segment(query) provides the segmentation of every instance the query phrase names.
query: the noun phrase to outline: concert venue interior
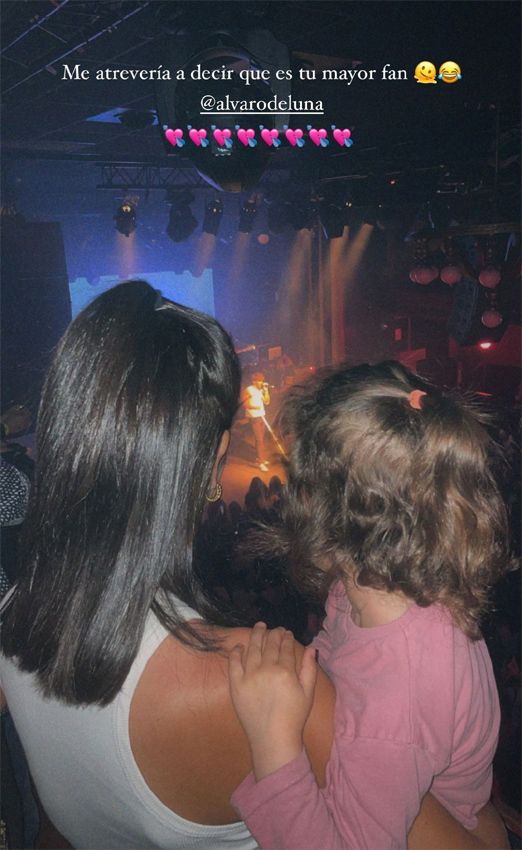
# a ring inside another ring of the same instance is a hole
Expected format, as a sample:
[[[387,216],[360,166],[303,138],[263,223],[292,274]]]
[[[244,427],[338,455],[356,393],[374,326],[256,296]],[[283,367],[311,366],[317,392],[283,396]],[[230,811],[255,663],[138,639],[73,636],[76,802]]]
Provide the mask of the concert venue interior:
[[[512,516],[514,549],[519,553],[520,341],[520,5],[513,2],[199,2],[128,0],[11,0],[2,4],[2,413],[23,404],[33,419],[14,439],[34,452],[32,436],[44,368],[66,325],[89,301],[121,279],[146,279],[165,296],[214,315],[231,333],[248,383],[253,371],[262,372],[272,395],[266,418],[276,431],[266,434],[268,473],[256,467],[253,439],[242,411],[234,428],[222,499],[245,513],[244,498],[254,475],[267,485],[275,474],[284,479],[277,441],[276,411],[286,389],[324,365],[396,359],[438,384],[476,393],[500,418],[499,436],[512,464],[505,485]],[[498,622],[491,625],[491,643],[505,716],[497,769],[497,793],[516,847],[520,841],[520,775],[512,760],[520,745],[520,661],[519,572],[499,589]],[[285,605],[294,611],[280,585],[265,575],[258,582],[263,617],[276,625]],[[450,60],[459,66],[460,78],[424,83],[414,78],[418,63],[433,63],[436,71]],[[235,595],[240,604],[253,604],[252,589],[242,585]],[[249,504],[255,513],[269,496],[253,493]],[[246,111],[238,105],[247,99],[261,105]],[[217,107],[214,112],[201,104],[210,95]]]

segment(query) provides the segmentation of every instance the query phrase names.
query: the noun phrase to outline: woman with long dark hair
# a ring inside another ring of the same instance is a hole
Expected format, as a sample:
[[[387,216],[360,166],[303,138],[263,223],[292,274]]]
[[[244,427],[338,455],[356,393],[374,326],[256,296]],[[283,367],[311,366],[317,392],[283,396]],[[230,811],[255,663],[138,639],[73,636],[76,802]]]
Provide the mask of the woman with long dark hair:
[[[250,750],[229,698],[227,656],[234,644],[247,642],[251,630],[231,627],[235,620],[212,599],[194,553],[194,542],[205,503],[219,498],[221,472],[239,396],[240,373],[230,338],[214,319],[165,300],[144,281],[124,283],[101,295],[72,322],[57,349],[45,384],[37,429],[38,461],[25,532],[25,549],[18,582],[3,606],[0,665],[2,687],[21,739],[39,797],[53,823],[75,848],[161,848],[191,850],[253,850],[257,845],[229,802],[231,792],[251,770]],[[325,676],[320,676],[304,738],[318,782],[322,784],[332,736],[334,691]],[[440,846],[463,846],[458,828],[452,844],[445,814],[439,809],[420,825],[410,847],[427,847],[426,835]]]
[[[214,319],[165,300],[144,281],[123,283],[100,296],[71,323],[57,349],[45,383],[37,429],[38,462],[25,531],[25,544],[20,579],[3,607],[0,666],[3,690],[22,741],[41,802],[56,827],[75,847],[94,848],[253,848],[257,845],[230,805],[228,796],[250,767],[248,747],[229,701],[226,665],[226,649],[248,631],[224,628],[235,623],[212,599],[194,555],[194,540],[205,504],[220,494],[219,481],[239,396],[240,371],[230,338]],[[310,746],[326,760],[329,746],[328,725],[323,719],[310,736]],[[317,705],[333,693],[326,679]]]

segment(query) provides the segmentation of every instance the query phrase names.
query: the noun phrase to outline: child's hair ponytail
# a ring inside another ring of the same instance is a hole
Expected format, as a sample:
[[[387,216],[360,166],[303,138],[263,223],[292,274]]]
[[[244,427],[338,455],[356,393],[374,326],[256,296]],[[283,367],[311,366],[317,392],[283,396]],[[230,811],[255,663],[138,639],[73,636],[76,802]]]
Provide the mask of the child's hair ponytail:
[[[341,572],[349,572],[361,586],[401,592],[421,606],[442,602],[451,612],[455,622],[470,638],[479,638],[479,621],[487,605],[488,589],[510,565],[506,510],[492,471],[492,458],[499,450],[487,431],[488,418],[476,406],[451,393],[443,392],[395,362],[342,368],[320,375],[292,393],[283,410],[281,425],[292,444],[287,483],[282,500],[282,525],[275,538],[265,535],[265,547],[288,559],[297,584],[318,591]]]

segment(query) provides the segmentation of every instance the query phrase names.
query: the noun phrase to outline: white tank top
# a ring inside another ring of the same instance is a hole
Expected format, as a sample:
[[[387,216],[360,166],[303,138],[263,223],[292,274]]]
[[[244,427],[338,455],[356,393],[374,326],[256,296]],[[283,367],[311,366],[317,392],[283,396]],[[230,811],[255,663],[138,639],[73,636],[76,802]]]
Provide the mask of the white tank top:
[[[259,850],[256,841],[242,822],[225,825],[201,825],[182,818],[165,806],[147,786],[133,757],[129,736],[129,711],[134,691],[147,662],[168,634],[151,612],[147,619],[143,641],[120,694],[106,707],[95,706],[77,707],[41,697],[33,675],[21,672],[13,662],[0,654],[0,681],[27,757],[31,774],[44,808],[57,829],[79,850],[150,850]],[[198,614],[180,602],[178,611],[187,619],[200,619]]]

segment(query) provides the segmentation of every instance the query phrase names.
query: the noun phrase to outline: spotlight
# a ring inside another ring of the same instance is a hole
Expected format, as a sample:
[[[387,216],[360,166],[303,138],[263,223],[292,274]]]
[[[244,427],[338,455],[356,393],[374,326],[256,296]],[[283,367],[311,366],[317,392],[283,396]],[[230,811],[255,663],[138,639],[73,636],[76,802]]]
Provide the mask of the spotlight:
[[[192,212],[190,205],[194,200],[192,193],[186,189],[170,191],[167,196],[167,201],[171,206],[168,225],[166,231],[171,240],[175,242],[180,242],[185,240],[194,232],[197,227],[198,223]]]
[[[501,273],[496,259],[497,251],[497,245],[495,237],[488,237],[483,248],[484,253],[483,258],[483,267],[479,273],[479,282],[485,289],[495,289],[499,284],[501,280]]]
[[[215,199],[207,203],[205,210],[205,214],[202,231],[206,233],[216,236],[218,232],[223,214],[223,204],[220,198],[215,198]]]
[[[489,329],[493,329],[498,327],[503,323],[503,318],[501,314],[493,307],[482,312],[481,322],[485,327]]]
[[[432,265],[421,265],[412,270],[410,274],[410,279],[415,282],[421,285],[428,285],[438,277],[439,272],[436,266]]]
[[[480,271],[478,280],[482,286],[488,289],[493,289],[497,287],[501,279],[501,273],[494,265],[488,265]]]
[[[113,217],[116,223],[116,230],[127,237],[133,232],[135,231],[137,225],[136,220],[137,219],[135,207],[131,203],[126,201],[118,209]]]
[[[257,205],[255,199],[251,199],[244,202],[241,208],[240,213],[238,231],[244,233],[249,233],[252,231],[255,218],[257,214]]]
[[[493,346],[493,342],[489,341],[483,341],[479,343],[479,348],[484,351],[490,350]]]
[[[428,252],[429,250],[429,238],[425,231],[415,234],[414,253],[414,263],[409,275],[411,281],[424,286],[428,285],[438,277],[439,271],[437,267],[430,261]]]
[[[440,271],[440,280],[450,287],[460,282],[462,278],[462,272],[458,260],[453,238],[449,235],[444,241],[443,249],[446,255],[446,262]]]
[[[452,264],[448,264],[441,269],[440,274],[440,278],[446,285],[451,286],[459,283],[462,278],[462,273],[458,266]]]
[[[353,208],[353,199],[345,182],[333,181],[325,181],[320,191],[319,204],[319,215],[325,236],[328,239],[338,238],[343,235],[344,227],[351,223]]]

